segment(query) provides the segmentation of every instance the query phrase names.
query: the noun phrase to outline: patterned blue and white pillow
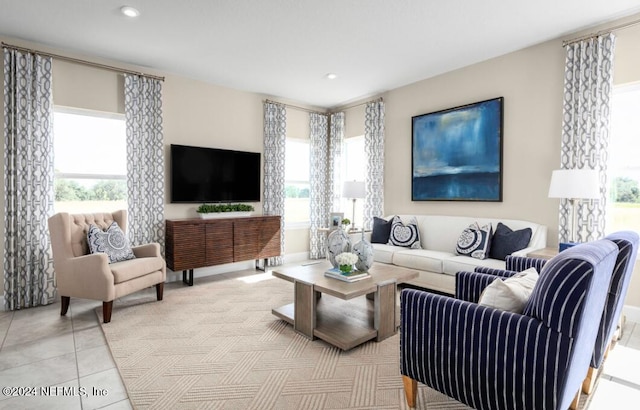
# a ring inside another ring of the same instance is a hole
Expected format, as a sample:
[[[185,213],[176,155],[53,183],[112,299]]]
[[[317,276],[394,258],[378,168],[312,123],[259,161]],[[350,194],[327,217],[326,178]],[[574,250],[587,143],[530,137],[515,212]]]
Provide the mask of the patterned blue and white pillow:
[[[456,253],[460,255],[469,256],[478,259],[485,259],[489,257],[490,246],[493,232],[491,223],[481,227],[475,222],[464,230],[458,239],[456,247]]]
[[[106,253],[109,259],[109,263],[119,262],[135,258],[127,237],[115,221],[103,232],[98,226],[91,224],[87,233],[87,237],[90,253]]]
[[[399,216],[395,216],[392,221],[388,244],[391,245],[406,247],[414,249],[420,249],[421,247],[417,219],[413,216],[406,225],[404,224]]]

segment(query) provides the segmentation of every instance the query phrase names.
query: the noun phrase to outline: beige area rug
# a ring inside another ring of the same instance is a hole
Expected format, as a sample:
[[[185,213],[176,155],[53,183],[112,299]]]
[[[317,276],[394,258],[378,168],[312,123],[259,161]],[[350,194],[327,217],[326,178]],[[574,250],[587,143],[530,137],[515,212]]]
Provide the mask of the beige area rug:
[[[134,409],[407,409],[399,368],[399,336],[394,336],[380,343],[370,342],[345,352],[320,340],[311,341],[293,331],[291,326],[273,316],[270,309],[292,302],[294,285],[270,275],[251,271],[230,276],[196,280],[193,288],[174,283],[166,285],[163,302],[155,302],[155,291],[115,301],[111,324],[101,325]],[[467,409],[468,407],[420,384],[417,409]],[[324,294],[319,303],[339,303],[336,299]],[[102,322],[101,308],[95,310]],[[359,303],[372,303],[363,298]]]

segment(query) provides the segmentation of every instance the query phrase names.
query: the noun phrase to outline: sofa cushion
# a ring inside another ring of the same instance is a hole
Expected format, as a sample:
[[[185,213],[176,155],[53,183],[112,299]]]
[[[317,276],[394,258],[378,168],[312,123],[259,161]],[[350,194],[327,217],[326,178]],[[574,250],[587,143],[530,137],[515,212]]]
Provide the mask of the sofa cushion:
[[[392,220],[392,224],[388,244],[397,246],[406,247],[414,249],[420,249],[420,239],[417,221],[416,217],[411,217],[407,223],[405,224],[399,216],[395,216]]]
[[[492,259],[476,259],[468,256],[456,255],[452,255],[451,257],[444,260],[443,263],[443,272],[447,274],[454,275],[460,271],[474,271],[476,266],[483,266],[498,269],[505,269],[505,262],[500,260]]]
[[[526,248],[531,239],[532,233],[531,227],[514,231],[507,226],[499,222],[494,233],[489,254],[493,259],[505,260],[507,256],[519,250]]]
[[[405,250],[397,250],[393,255],[393,263],[394,265],[408,268],[439,273],[443,273],[443,261],[453,256],[453,254],[445,252],[419,249],[413,250]]]
[[[460,255],[470,256],[477,259],[485,259],[489,257],[489,250],[491,243],[492,232],[492,227],[491,223],[485,225],[481,227],[475,222],[465,229],[463,231],[458,239],[456,247],[456,253]]]
[[[506,279],[498,278],[485,288],[480,297],[478,304],[502,310],[518,313],[522,313],[525,306],[529,298],[532,293],[539,276],[535,268],[530,268]]]
[[[382,218],[374,217],[373,220],[373,226],[371,236],[371,243],[375,243],[386,244],[388,243],[392,224],[394,219],[388,220]]]
[[[127,238],[115,221],[104,231],[95,225],[91,224],[88,230],[87,237],[90,253],[106,253],[110,263],[123,261],[135,258]]]
[[[114,263],[109,266],[114,277],[114,283],[116,284],[147,275],[153,272],[162,270],[164,265],[164,260],[160,257],[146,257]]]
[[[404,248],[399,248],[395,246],[391,245],[384,244],[372,243],[372,246],[374,250],[374,262],[377,262],[391,264],[393,263],[393,254],[397,251],[401,249],[406,249]]]

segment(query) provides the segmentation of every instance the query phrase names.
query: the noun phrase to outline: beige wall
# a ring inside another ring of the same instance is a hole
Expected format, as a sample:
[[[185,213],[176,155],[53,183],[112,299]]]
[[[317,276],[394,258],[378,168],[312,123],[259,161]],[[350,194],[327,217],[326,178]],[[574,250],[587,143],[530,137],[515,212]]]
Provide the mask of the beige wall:
[[[365,129],[365,106],[363,103],[352,108],[346,109],[344,110],[345,114],[345,126],[344,137],[349,138],[356,137],[364,135]]]
[[[107,112],[124,114],[124,76],[112,71],[76,64],[57,59],[53,59],[53,90],[54,104],[64,106]]]
[[[170,163],[169,149],[171,144],[179,144],[241,150],[256,152],[263,152],[262,135],[262,99],[260,95],[238,91],[176,76],[167,76],[163,85],[163,115],[166,167],[166,175],[169,175]],[[168,178],[166,178],[165,218],[171,219],[197,216],[195,210],[199,204],[170,204],[169,199],[170,190]],[[260,203],[253,203],[257,211],[261,212]]]
[[[549,245],[557,244],[557,223],[558,201],[547,198],[548,185],[552,169],[559,168],[564,52],[558,41],[548,42],[385,93],[385,214],[405,213],[461,215],[529,220],[548,226]],[[445,202],[411,201],[411,117],[418,115],[489,99],[504,96],[503,171],[503,202]]]

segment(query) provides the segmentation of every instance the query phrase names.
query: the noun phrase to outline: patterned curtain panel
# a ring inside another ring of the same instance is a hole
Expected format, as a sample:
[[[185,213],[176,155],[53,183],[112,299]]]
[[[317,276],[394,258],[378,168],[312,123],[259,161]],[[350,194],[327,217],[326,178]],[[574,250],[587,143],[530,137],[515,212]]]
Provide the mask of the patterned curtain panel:
[[[384,210],[384,102],[381,100],[367,103],[365,110],[365,145],[366,163],[365,184],[364,221],[363,221],[365,229],[372,229],[373,216],[382,217]]]
[[[162,120],[161,81],[141,76],[126,74],[125,79],[125,108],[127,151],[127,172],[128,214],[127,233],[133,245],[158,242],[164,250],[164,202],[165,198],[164,187],[164,150]]]
[[[310,259],[317,259],[325,257],[326,239],[326,234],[318,231],[319,228],[326,227],[329,219],[330,205],[330,197],[328,193],[329,184],[328,177],[328,119],[326,115],[315,113],[310,113],[310,171]]]
[[[4,224],[4,287],[5,309],[10,310],[49,304],[55,300],[55,282],[47,220],[53,213],[54,197],[54,175],[52,121],[52,73],[51,58],[5,49],[4,54],[4,138]]]
[[[600,177],[600,200],[585,200],[578,205],[577,219],[578,241],[592,241],[604,236],[606,197],[606,179],[609,133],[615,37],[612,33],[571,44],[566,46],[566,61],[565,72],[561,153],[561,169],[574,169],[585,168],[598,170]],[[559,242],[568,242],[570,237],[571,215],[572,209],[568,200],[564,199],[560,203],[559,218]]]
[[[281,216],[281,256],[269,258],[267,262],[267,266],[275,266],[283,264],[284,244],[284,234],[285,176],[286,119],[286,109],[284,105],[265,101],[264,106],[264,186],[263,211],[264,215],[277,215]]]
[[[344,112],[332,113],[330,117],[329,142],[329,160],[328,164],[329,168],[328,173],[329,177],[327,194],[329,199],[328,206],[329,206],[328,213],[341,211],[342,189],[343,180],[341,176],[344,147],[344,128],[345,116]]]

